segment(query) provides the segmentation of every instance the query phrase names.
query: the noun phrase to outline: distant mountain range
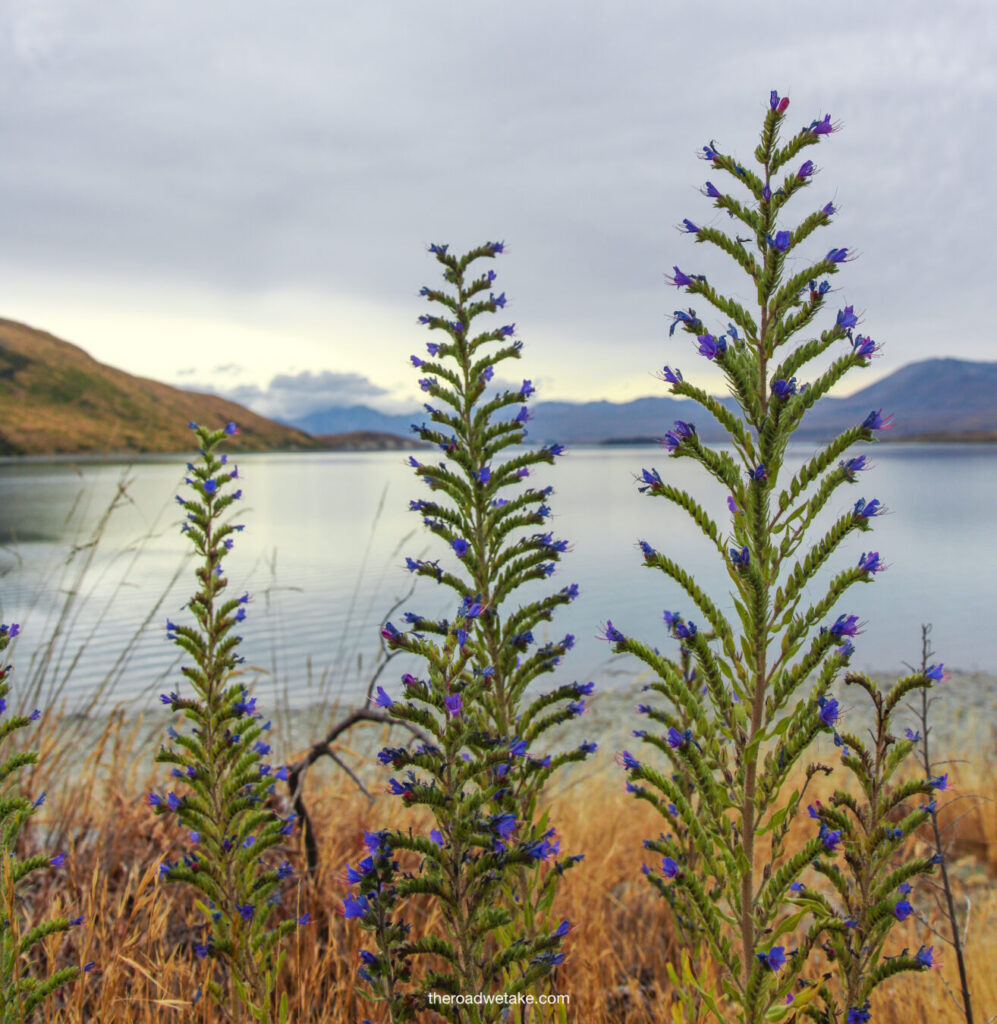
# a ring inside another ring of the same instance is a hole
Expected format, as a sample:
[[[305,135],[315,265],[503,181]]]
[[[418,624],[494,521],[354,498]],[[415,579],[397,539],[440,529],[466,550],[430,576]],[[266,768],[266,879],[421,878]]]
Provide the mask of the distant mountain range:
[[[222,425],[232,419],[241,426],[240,450],[361,450],[416,447],[409,425],[428,419],[423,408],[405,415],[388,415],[362,405],[329,408],[282,423],[270,420],[220,396],[187,391],[126,373],[96,361],[80,348],[45,332],[0,318],[0,455],[58,454],[169,453],[187,451],[192,446],[188,420]],[[894,413],[896,426],[885,439],[978,440],[997,441],[997,363],[936,359],[910,364],[848,398],[825,398],[810,412],[796,438],[818,441],[862,420],[874,409]],[[718,425],[697,404],[662,396],[625,402],[539,402],[532,407],[531,440],[594,444],[659,439],[676,419],[692,420],[707,443],[726,439]]]
[[[795,436],[801,440],[818,440],[830,437],[867,416],[872,409],[894,414],[894,429],[882,437],[887,440],[997,440],[997,363],[968,361],[946,358],[914,362],[846,398],[825,397],[811,411]],[[555,440],[566,443],[593,443],[659,439],[676,419],[693,420],[702,439],[712,443],[726,439],[717,422],[690,400],[648,396],[628,402],[537,402],[531,409],[534,418],[529,427],[530,437],[538,441]],[[385,414],[363,405],[329,408],[289,420],[292,425],[315,435],[360,430],[409,435],[411,424],[428,420],[423,409],[400,415]],[[721,398],[724,405],[734,408],[733,398]]]

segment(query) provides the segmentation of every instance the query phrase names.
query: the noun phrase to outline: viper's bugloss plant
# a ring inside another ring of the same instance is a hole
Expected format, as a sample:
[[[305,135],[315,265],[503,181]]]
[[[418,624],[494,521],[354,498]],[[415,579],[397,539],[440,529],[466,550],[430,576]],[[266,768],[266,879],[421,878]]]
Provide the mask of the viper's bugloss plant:
[[[538,796],[553,773],[566,764],[583,760],[596,746],[590,743],[554,755],[537,748],[548,729],[581,715],[593,684],[566,683],[538,696],[527,691],[532,681],[554,669],[574,642],[572,636],[542,643],[533,633],[579,590],[569,585],[507,610],[515,591],[551,577],[567,544],[545,529],[552,489],[523,486],[533,467],[562,455],[561,445],[524,448],[533,384],[491,390],[497,365],[521,355],[514,324],[473,332],[472,321],[506,306],[506,295],[494,293],[495,271],[470,276],[472,262],[502,253],[502,243],[487,243],[458,258],[444,245],[431,246],[450,289],[422,288],[422,294],[443,311],[418,318],[441,339],[427,344],[429,359],[413,356],[423,390],[440,405],[425,405],[431,423],[413,430],[448,456],[436,465],[409,459],[431,494],[410,504],[448,549],[445,558],[407,561],[409,570],[454,590],[459,606],[452,623],[408,613],[409,632],[387,624],[382,635],[389,647],[407,650],[425,661],[424,679],[406,674],[404,692],[396,699],[380,688],[376,701],[397,719],[424,731],[427,741],[414,749],[384,749],[379,758],[397,772],[388,786],[407,805],[425,805],[435,818],[429,837],[387,831],[368,838],[368,855],[347,876],[360,890],[346,900],[345,912],[375,933],[379,953],[364,952],[360,971],[374,996],[387,999],[392,1021],[406,1020],[427,1006],[449,1019],[474,1022],[497,1019],[504,1005],[469,1006],[432,1003],[433,994],[519,993],[546,976],[565,958],[560,945],[570,926],[551,917],[556,880],[582,857],[561,857],[555,831],[538,808]],[[445,933],[409,940],[404,901],[416,894],[426,894],[439,905]],[[416,976],[411,959],[419,953],[436,956],[435,966]],[[405,850],[422,858],[416,870],[401,872],[397,856]]]
[[[883,566],[878,552],[866,552],[818,590],[818,576],[852,534],[868,531],[883,505],[876,499],[849,501],[827,529],[816,523],[842,485],[853,485],[867,467],[865,456],[846,455],[855,442],[871,442],[891,421],[878,410],[819,448],[793,476],[784,470],[787,445],[808,412],[848,371],[867,366],[879,345],[856,331],[860,322],[851,305],[838,310],[831,325],[814,335],[808,330],[826,307],[832,277],[853,255],[839,246],[814,259],[801,254],[812,233],[831,224],[836,209],[830,201],[788,229],[778,226],[792,199],[811,188],[816,166],[798,155],[838,129],[829,117],[813,121],[780,143],[788,100],[772,92],[752,170],[711,143],[701,153],[712,172],[729,180],[731,189],[706,181],[703,191],[748,237],[685,221],[681,230],[728,255],[749,278],[758,304],[755,312],[716,291],[705,275],[674,270],[670,283],[714,307],[727,330],[714,334],[693,308],[675,311],[671,332],[681,326],[698,354],[718,367],[737,405],[732,410],[668,365],[662,373],[673,395],[689,399],[715,418],[728,434],[730,449],[706,447],[692,422],[678,421],[663,440],[670,457],[695,459],[727,492],[726,521],[653,469],[643,469],[640,490],[676,504],[691,516],[723,562],[731,583],[732,618],[671,555],[643,541],[644,564],[674,579],[694,603],[696,620],[666,612],[665,625],[696,663],[695,680],[649,645],[608,624],[605,637],[655,670],[668,706],[659,721],[668,730],[650,741],[670,762],[663,772],[626,752],[622,758],[633,784],[655,789],[672,834],[656,842],[664,861],[654,870],[677,891],[675,901],[698,927],[720,971],[720,991],[701,991],[708,1006],[720,1019],[748,1024],[785,1019],[815,996],[812,987],[787,1004],[817,936],[811,931],[792,950],[786,946],[807,915],[793,903],[793,887],[814,859],[834,857],[836,845],[823,821],[798,852],[788,853],[784,840],[801,807],[802,792],[785,793],[786,782],[819,733],[833,733],[836,706],[829,689],[853,652],[852,638],[862,631],[856,615],[832,611],[853,583],[872,581]],[[678,830],[684,830],[696,847],[697,864],[685,863]],[[684,791],[681,778],[695,779],[695,800]],[[812,367],[813,380],[801,384],[799,377]]]
[[[232,631],[245,619],[249,596],[223,598],[228,582],[221,566],[242,526],[222,517],[240,496],[238,468],[216,452],[223,439],[238,432],[231,422],[223,431],[191,425],[200,444],[200,459],[187,465],[189,496],[176,498],[187,515],[182,527],[200,560],[196,572],[198,589],[187,605],[195,624],[167,623],[167,636],[195,662],[180,669],[194,691],[189,697],[173,692],[161,696],[161,701],[192,724],[189,733],[170,727],[171,746],[157,753],[158,762],[169,764],[178,792],[150,793],[146,799],[158,815],[174,815],[186,834],[188,849],[175,863],[168,856],[159,869],[166,881],[188,883],[205,899],[196,901],[205,918],[204,933],[192,952],[213,966],[206,990],[220,1005],[243,1007],[248,1020],[287,1021],[287,993],[277,1000],[275,984],[284,956],[281,941],[308,918],[284,920],[268,928],[280,898],[281,883],[293,872],[289,860],[273,866],[273,852],[293,830],[294,814],[282,819],[266,802],[278,779],[287,778],[286,768],[269,764],[270,746],[265,737],[270,727],[256,708],[256,701],[234,677],[241,658],[237,651],[241,638]]]
[[[81,971],[74,966],[59,969],[43,977],[29,972],[44,940],[49,936],[67,931],[73,926],[82,923],[82,917],[71,920],[61,917],[52,918],[22,932],[21,923],[22,910],[17,893],[18,886],[36,872],[44,870],[59,870],[65,858],[64,852],[50,857],[43,853],[20,860],[15,846],[23,827],[44,803],[44,793],[34,800],[20,792],[17,782],[21,768],[38,763],[38,753],[33,750],[12,751],[0,764],[0,889],[3,895],[0,910],[0,1018],[4,1024],[13,1024],[30,1020],[43,1000],[56,989],[77,977]],[[11,664],[3,664],[0,672],[0,748],[15,733],[40,717],[38,710],[26,715],[7,714],[8,679],[12,670]],[[0,624],[0,655],[19,632],[19,625]]]
[[[820,1007],[815,1000],[806,1007],[805,1015],[821,1024],[834,1024],[868,1014],[870,996],[879,985],[903,971],[922,971],[938,965],[929,946],[915,952],[884,953],[890,931],[914,912],[909,896],[918,877],[934,871],[936,856],[907,856],[910,836],[929,819],[934,806],[933,790],[945,784],[941,779],[904,778],[904,770],[916,744],[913,735],[893,735],[893,717],[903,697],[917,690],[927,690],[941,675],[941,666],[927,666],[925,671],[901,678],[885,694],[864,674],[848,673],[844,682],[865,689],[873,703],[875,714],[868,742],[852,731],[834,732],[834,742],[841,750],[841,763],[858,785],[860,797],[837,788],[827,803],[808,804],[808,815],[818,823],[823,849],[812,866],[830,882],[831,893],[797,882],[791,886],[797,906],[810,911],[814,920],[807,943],[822,934],[822,945],[838,976],[837,993],[826,983],[820,984]],[[833,697],[823,707],[837,716]]]

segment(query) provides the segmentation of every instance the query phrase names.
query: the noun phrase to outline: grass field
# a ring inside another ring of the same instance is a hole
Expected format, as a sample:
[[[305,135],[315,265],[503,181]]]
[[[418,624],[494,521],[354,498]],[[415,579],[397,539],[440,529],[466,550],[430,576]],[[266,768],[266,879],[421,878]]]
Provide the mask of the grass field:
[[[42,723],[50,744],[30,783],[31,793],[48,790],[48,799],[26,834],[26,843],[69,852],[62,870],[45,872],[41,885],[23,892],[28,918],[61,909],[68,916],[85,915],[85,924],[51,940],[47,953],[55,963],[96,961],[96,970],[47,1000],[40,1021],[140,1024],[156,1021],[225,1021],[228,1015],[194,997],[209,967],[192,956],[198,916],[184,887],[159,884],[156,872],[164,854],[180,850],[172,821],[155,817],[142,798],[154,784],[146,737],[161,719],[154,715],[144,722],[112,716],[88,759],[68,771],[67,752],[59,747],[59,723]],[[576,925],[568,941],[569,958],[556,974],[557,991],[570,995],[569,1019],[587,1024],[672,1022],[672,996],[665,965],[678,962],[681,946],[666,906],[641,876],[642,840],[662,830],[651,808],[629,797],[607,750],[590,765],[567,779],[550,801],[565,853],[584,852],[585,859],[561,884],[555,913]],[[300,929],[290,946],[283,982],[290,996],[291,1019],[302,1024],[354,1024],[364,1017],[381,1022],[377,1007],[359,1001],[354,987],[359,931],[337,912],[345,891],[339,879],[346,860],[356,861],[363,829],[399,825],[398,800],[377,796],[371,802],[332,765],[313,767],[305,793],[319,840],[321,862],[316,875],[286,889],[287,913],[310,912],[315,922]],[[960,814],[950,854],[963,923],[968,910],[968,961],[978,1023],[997,1015],[997,804],[997,776],[990,751],[979,750],[972,763],[953,769],[957,794],[980,793],[982,800],[949,799],[948,822]],[[915,891],[918,914],[896,929],[895,947],[933,945],[944,969],[897,979],[883,987],[873,1003],[874,1024],[950,1023],[964,1019],[956,1005],[957,977],[954,954],[932,930],[947,927],[926,882]],[[286,853],[304,875],[299,835]],[[369,768],[366,776],[379,790],[385,780]]]

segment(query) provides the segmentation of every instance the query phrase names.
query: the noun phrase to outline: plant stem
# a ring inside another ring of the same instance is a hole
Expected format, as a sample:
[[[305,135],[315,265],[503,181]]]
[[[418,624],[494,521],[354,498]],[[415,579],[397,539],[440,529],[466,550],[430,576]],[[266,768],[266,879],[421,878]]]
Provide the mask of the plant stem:
[[[948,917],[952,932],[952,944],[955,950],[959,973],[964,1015],[968,1024],[974,1024],[974,1019],[964,955],[956,913],[953,894],[942,844],[941,832],[939,827],[937,809],[930,812],[936,852],[940,857],[942,884],[946,899]],[[928,716],[929,706],[927,690],[922,690],[920,719],[921,727],[921,751],[924,768],[927,777],[932,778],[932,769],[930,757]],[[922,629],[922,672],[927,670],[929,660],[933,654],[929,640],[930,624],[923,624]]]

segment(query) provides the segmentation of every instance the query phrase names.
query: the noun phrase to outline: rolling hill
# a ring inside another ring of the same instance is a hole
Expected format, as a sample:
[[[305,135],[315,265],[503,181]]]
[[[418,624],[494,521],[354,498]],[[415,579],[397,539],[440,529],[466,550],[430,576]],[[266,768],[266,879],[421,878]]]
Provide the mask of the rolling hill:
[[[186,391],[126,373],[98,362],[81,349],[48,333],[8,320],[0,319],[0,455],[115,453],[163,453],[189,451],[192,437],[186,426],[190,420],[221,426],[232,419],[240,425],[240,450],[305,450],[326,448],[324,443],[295,427],[273,422],[219,396]]]

